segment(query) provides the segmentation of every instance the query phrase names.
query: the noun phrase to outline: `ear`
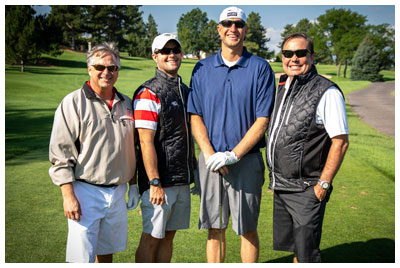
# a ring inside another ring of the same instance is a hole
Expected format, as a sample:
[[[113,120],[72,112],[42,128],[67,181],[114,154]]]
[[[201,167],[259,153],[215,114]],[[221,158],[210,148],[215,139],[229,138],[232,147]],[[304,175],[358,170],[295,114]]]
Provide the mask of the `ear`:
[[[91,75],[91,70],[92,66],[88,66],[88,73],[90,77]]]
[[[152,52],[152,57],[155,62],[157,63],[157,54],[153,53]]]
[[[315,58],[316,58],[315,54],[312,54],[311,58],[313,63],[315,62]]]

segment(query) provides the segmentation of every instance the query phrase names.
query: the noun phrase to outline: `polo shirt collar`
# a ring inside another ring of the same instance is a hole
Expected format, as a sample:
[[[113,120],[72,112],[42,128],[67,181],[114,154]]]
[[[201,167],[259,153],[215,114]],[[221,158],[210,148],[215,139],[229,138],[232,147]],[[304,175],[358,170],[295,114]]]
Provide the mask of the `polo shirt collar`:
[[[247,51],[246,47],[243,47],[243,52],[239,60],[235,65],[235,66],[237,65],[243,67],[247,67],[249,63],[249,60],[252,54],[251,53]],[[222,49],[220,48],[218,53],[216,57],[215,56],[214,66],[217,67],[222,66],[220,65],[225,65],[221,54]]]
[[[88,81],[86,81],[83,86],[82,89],[83,90],[86,97],[86,98],[90,99],[91,98],[97,98],[96,94],[95,93],[92,89],[88,84]],[[124,97],[119,93],[115,87],[113,89],[115,90],[116,94],[121,101],[124,101]]]

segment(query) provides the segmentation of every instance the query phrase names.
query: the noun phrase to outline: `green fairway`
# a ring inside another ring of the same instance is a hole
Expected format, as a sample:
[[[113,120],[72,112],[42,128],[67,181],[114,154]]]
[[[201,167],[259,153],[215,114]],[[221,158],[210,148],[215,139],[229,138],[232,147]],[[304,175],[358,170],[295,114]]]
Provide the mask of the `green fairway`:
[[[5,66],[5,246],[5,262],[64,262],[67,231],[67,221],[63,213],[61,190],[51,182],[49,175],[48,146],[55,108],[66,94],[81,87],[85,81],[89,79],[85,62],[86,54],[69,52],[65,52],[57,58],[45,57],[47,66],[27,66],[24,73],[19,72],[19,66]],[[395,262],[395,139],[380,133],[362,122],[357,115],[353,113],[350,106],[346,104],[350,134],[350,146],[341,169],[334,180],[334,190],[326,209],[321,246],[323,262]],[[174,242],[174,251],[172,262],[206,263],[205,247],[207,232],[198,230],[199,196],[192,194],[191,229],[177,232]],[[259,262],[291,262],[291,253],[272,251],[272,201],[273,193],[268,188],[268,172],[266,172],[261,211],[259,221],[260,253]],[[116,88],[130,97],[140,84],[154,75],[155,63],[149,59],[129,57],[123,53],[121,61],[122,66]],[[133,262],[135,252],[139,242],[141,231],[141,217],[138,208],[128,213],[129,228],[128,247],[126,251],[115,254],[114,262]],[[322,74],[333,75],[332,80],[338,84],[346,95],[353,91],[364,88],[371,83],[364,81],[351,81],[346,78],[336,78],[336,66],[316,66]],[[226,261],[231,263],[240,262],[240,238],[228,226],[227,235],[227,248]],[[179,72],[185,83],[189,84],[191,72],[197,60],[184,60]],[[385,80],[394,80],[394,72],[383,71]],[[280,62],[271,64],[275,72],[283,72]]]

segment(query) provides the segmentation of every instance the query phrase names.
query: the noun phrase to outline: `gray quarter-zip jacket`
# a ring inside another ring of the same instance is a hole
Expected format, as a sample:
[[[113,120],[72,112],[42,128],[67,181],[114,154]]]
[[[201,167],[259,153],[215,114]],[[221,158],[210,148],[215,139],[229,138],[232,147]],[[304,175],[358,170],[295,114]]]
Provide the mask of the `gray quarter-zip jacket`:
[[[85,83],[83,87],[69,94],[62,100],[55,113],[49,148],[49,159],[52,164],[49,170],[49,174],[54,184],[60,185],[72,182],[79,179],[94,184],[105,185],[126,183],[135,175],[136,165],[134,139],[134,122],[130,98],[116,91],[113,107],[110,111],[106,103]]]

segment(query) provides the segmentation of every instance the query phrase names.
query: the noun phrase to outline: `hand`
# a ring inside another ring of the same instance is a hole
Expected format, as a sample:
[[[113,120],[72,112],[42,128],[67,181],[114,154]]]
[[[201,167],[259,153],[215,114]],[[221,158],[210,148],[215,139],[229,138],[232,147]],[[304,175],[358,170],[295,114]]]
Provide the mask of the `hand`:
[[[80,220],[80,216],[82,215],[80,205],[78,201],[75,196],[76,195],[70,195],[66,197],[65,196],[63,200],[64,214],[68,219],[75,220],[79,222]]]
[[[150,197],[149,201],[154,204],[159,205],[163,205],[165,202],[165,194],[163,188],[160,186],[156,186],[150,185]]]
[[[233,164],[238,162],[239,160],[236,156],[236,154],[232,151],[228,151],[224,152],[218,152],[214,154],[209,157],[206,163],[207,168],[212,171],[217,171],[222,167],[224,166]]]
[[[325,198],[327,190],[322,189],[322,187],[318,184],[317,183],[314,187],[314,191],[317,198],[321,203]]]
[[[138,206],[139,200],[139,194],[137,184],[131,184],[133,185],[129,185],[128,198],[127,208],[128,210],[132,210],[136,208]]]

